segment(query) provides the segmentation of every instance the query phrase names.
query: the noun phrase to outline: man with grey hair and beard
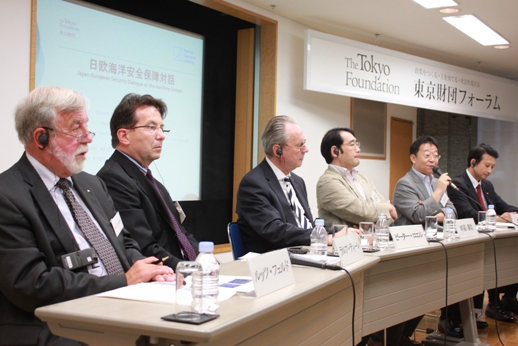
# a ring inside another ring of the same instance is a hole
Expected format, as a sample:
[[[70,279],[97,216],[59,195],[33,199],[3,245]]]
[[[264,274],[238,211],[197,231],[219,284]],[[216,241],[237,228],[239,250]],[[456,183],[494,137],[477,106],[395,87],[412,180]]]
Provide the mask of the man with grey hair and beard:
[[[150,280],[173,281],[174,275],[173,270],[166,266],[153,264],[155,257],[144,258],[135,241],[124,236],[126,232],[102,181],[93,175],[81,172],[88,149],[94,134],[88,130],[87,100],[80,94],[68,89],[56,87],[43,87],[34,90],[18,105],[15,115],[15,123],[20,141],[24,144],[25,152],[17,163],[0,175],[0,207],[2,214],[0,221],[0,262],[4,267],[0,284],[0,334],[3,343],[11,345],[73,345],[82,343],[52,335],[47,325],[34,315],[35,308]],[[75,261],[77,255],[85,261]]]

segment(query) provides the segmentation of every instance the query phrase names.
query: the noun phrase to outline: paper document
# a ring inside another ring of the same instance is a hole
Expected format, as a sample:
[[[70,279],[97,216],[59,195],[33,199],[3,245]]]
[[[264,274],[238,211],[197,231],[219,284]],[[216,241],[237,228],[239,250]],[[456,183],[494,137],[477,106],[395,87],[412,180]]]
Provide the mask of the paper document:
[[[180,289],[176,293],[175,286],[175,282],[161,282],[143,283],[132,285],[101,293],[96,296],[103,297],[143,301],[184,305],[190,306],[192,301],[191,284],[190,279],[184,287]],[[237,292],[250,292],[250,284],[253,292],[253,284],[250,277],[226,276],[221,275],[219,278],[220,282],[218,301],[223,301],[229,299]]]

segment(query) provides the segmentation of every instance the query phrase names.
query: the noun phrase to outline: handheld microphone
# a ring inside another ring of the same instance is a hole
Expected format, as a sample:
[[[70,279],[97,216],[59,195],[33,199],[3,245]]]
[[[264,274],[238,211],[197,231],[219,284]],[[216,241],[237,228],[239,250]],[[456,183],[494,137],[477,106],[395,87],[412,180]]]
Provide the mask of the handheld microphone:
[[[290,253],[289,255],[291,263],[300,265],[313,267],[323,269],[338,270],[342,270],[341,266],[328,264],[323,261],[318,261],[307,258],[301,255]]]
[[[433,169],[433,171],[436,175],[441,176],[443,174],[439,166],[434,166]],[[450,180],[449,184],[451,187],[458,191],[460,191],[458,187],[451,181]]]

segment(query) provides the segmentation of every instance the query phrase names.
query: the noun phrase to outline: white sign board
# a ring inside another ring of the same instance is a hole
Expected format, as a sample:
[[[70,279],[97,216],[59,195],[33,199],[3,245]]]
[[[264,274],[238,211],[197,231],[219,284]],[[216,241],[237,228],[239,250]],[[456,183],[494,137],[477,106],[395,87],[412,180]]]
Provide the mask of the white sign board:
[[[364,256],[361,245],[360,240],[356,234],[349,234],[347,235],[333,238],[333,248],[338,249],[338,253],[340,257],[341,262],[341,266],[344,267],[348,265],[364,258]]]
[[[354,41],[308,29],[305,40],[305,70],[304,89],[415,107],[504,120],[518,121],[518,82],[413,56],[376,46]]]
[[[251,258],[247,260],[254,285],[256,297],[260,297],[287,286],[294,284],[295,282],[290,259],[286,248],[280,250],[268,252]]]
[[[398,226],[390,227],[389,229],[396,249],[402,249],[414,247],[425,246],[428,244],[422,225],[407,225],[403,226]]]
[[[462,219],[456,220],[456,230],[459,236],[459,238],[464,238],[478,236],[478,231],[474,221],[473,218],[464,218],[466,219]]]

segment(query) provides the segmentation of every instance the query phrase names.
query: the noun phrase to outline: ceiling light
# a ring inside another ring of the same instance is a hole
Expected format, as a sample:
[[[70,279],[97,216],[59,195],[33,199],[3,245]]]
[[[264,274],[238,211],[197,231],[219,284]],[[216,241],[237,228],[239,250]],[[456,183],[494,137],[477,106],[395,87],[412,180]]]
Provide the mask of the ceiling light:
[[[427,9],[434,8],[447,7],[454,6],[458,6],[458,5],[455,1],[451,0],[412,0]]]
[[[456,13],[460,11],[461,10],[457,8],[453,8],[449,7],[447,8],[443,8],[439,10],[440,13],[447,14],[451,14]]]
[[[508,45],[497,45],[493,47],[493,48],[497,49],[501,49],[501,50],[510,48],[510,46]]]
[[[499,35],[473,15],[465,15],[461,16],[455,16],[443,17],[444,20],[484,46],[488,46],[509,44],[509,42]]]

